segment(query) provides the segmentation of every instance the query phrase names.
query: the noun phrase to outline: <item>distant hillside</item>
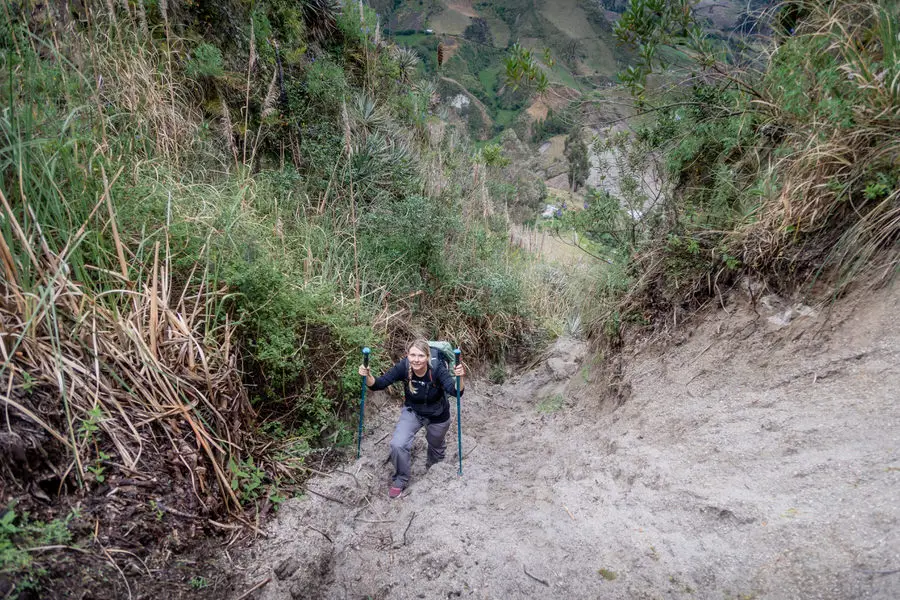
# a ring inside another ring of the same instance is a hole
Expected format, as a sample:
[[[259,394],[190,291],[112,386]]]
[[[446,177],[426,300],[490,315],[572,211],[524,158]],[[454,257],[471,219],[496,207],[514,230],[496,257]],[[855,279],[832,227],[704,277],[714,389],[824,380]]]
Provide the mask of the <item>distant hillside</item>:
[[[456,97],[457,115],[467,122],[475,137],[486,139],[515,124],[523,125],[545,117],[546,106],[534,106],[535,99],[505,87],[503,60],[509,46],[518,43],[534,52],[558,96],[567,97],[616,82],[616,73],[631,63],[629,51],[616,42],[611,30],[629,0],[500,0],[489,2],[466,0],[376,0],[370,3],[379,15],[388,34],[399,44],[416,50],[422,59],[425,74],[439,74],[458,83],[486,109],[489,119],[485,119],[484,111],[471,109],[477,103],[460,101],[458,87],[441,85],[439,91],[448,101]],[[698,14],[708,19],[707,28],[718,38],[726,41],[736,31],[745,31],[752,26],[747,15],[773,3],[766,0],[725,0],[701,0],[697,8]],[[437,55],[439,43],[444,45],[445,63],[438,70]]]
[[[509,46],[517,42],[535,52],[553,87],[583,91],[613,80],[617,71],[627,64],[627,53],[615,43],[610,22],[599,5],[581,0],[562,0],[553,3],[530,0],[501,0],[497,2],[475,2],[467,0],[424,1],[402,0],[398,2],[376,1],[371,4],[382,18],[387,33],[400,44],[415,49],[423,60],[423,68],[428,75],[438,73],[437,50],[439,43],[445,47],[445,60],[439,75],[458,83],[487,109],[490,121],[485,121],[483,111],[469,109],[476,104],[470,101],[458,112],[476,136],[484,139],[492,137],[518,120],[529,121],[533,119],[525,113],[533,100],[525,94],[504,87],[503,60]],[[443,94],[460,94],[456,86],[448,85],[439,90]]]

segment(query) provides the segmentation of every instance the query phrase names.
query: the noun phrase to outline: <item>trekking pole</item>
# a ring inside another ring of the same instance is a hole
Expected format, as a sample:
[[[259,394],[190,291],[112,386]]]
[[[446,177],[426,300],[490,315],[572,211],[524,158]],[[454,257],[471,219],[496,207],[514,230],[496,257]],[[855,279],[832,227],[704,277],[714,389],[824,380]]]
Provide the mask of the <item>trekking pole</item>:
[[[463,472],[462,463],[462,445],[461,422],[461,403],[460,398],[461,394],[460,387],[460,376],[456,376],[456,388],[457,410],[458,451],[459,463],[458,475],[462,476]],[[454,350],[455,366],[461,365],[461,350],[458,348]]]
[[[358,440],[357,459],[360,457],[361,441],[363,434],[364,409],[366,390],[366,384],[367,376],[363,375],[361,378],[361,393],[360,408],[358,432]],[[364,347],[362,350],[364,366],[368,367],[370,353],[371,351],[368,347]]]

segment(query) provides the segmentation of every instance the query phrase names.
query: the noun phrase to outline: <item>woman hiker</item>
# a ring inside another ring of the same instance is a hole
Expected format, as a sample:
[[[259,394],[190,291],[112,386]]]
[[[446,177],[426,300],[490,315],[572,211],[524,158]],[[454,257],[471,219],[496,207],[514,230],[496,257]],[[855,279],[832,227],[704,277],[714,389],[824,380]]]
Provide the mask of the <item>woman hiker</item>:
[[[360,365],[359,374],[366,378],[366,385],[373,391],[381,390],[398,381],[405,381],[404,391],[405,401],[390,444],[391,451],[390,458],[395,470],[388,497],[397,498],[408,485],[410,470],[410,452],[414,437],[420,428],[425,427],[428,448],[426,468],[444,459],[446,446],[445,438],[450,426],[450,411],[447,396],[455,396],[457,390],[452,376],[460,376],[460,394],[464,387],[466,371],[462,364],[457,365],[451,374],[442,360],[436,360],[434,365],[430,365],[430,347],[425,339],[417,339],[407,346],[407,356],[397,363],[381,377],[374,378],[366,366]]]

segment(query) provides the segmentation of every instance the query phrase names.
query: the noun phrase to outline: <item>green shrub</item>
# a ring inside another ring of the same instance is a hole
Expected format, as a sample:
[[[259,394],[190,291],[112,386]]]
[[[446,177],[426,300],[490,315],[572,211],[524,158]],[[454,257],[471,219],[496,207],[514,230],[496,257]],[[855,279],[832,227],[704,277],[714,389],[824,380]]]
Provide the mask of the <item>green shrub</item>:
[[[370,45],[374,46],[376,27],[378,20],[378,16],[372,8],[366,5],[352,4],[345,7],[337,16],[337,26],[342,34],[345,50],[351,50],[355,47]]]
[[[325,121],[327,117],[335,120],[339,114],[341,103],[349,94],[349,87],[344,69],[328,57],[324,56],[316,59],[308,69],[305,80],[305,93],[312,105],[308,111],[303,111],[305,107],[294,106],[294,112],[303,112],[310,115],[311,122],[318,122]],[[333,127],[338,124],[333,121],[329,125]]]
[[[47,554],[29,552],[33,548],[49,546],[65,546],[71,542],[72,536],[69,530],[69,523],[79,515],[74,510],[63,519],[56,519],[47,523],[31,519],[29,513],[16,513],[15,503],[11,503],[0,515],[0,577],[12,576],[14,583],[8,594],[12,596],[30,589],[38,589],[38,581],[46,572],[46,568],[39,558]]]
[[[443,259],[444,241],[451,222],[439,204],[420,195],[412,195],[371,207],[360,218],[359,239],[360,258],[365,264],[367,272],[394,288],[400,293],[407,293],[423,287],[433,288],[443,281],[446,269]]]
[[[556,135],[566,134],[570,131],[573,120],[573,116],[566,111],[555,111],[551,108],[548,113],[546,118],[537,120],[533,125],[532,134],[532,142],[536,143],[540,143]]]
[[[200,43],[192,52],[185,65],[185,72],[187,76],[192,78],[205,77],[220,77],[224,75],[223,58],[221,51],[216,47],[207,43]]]

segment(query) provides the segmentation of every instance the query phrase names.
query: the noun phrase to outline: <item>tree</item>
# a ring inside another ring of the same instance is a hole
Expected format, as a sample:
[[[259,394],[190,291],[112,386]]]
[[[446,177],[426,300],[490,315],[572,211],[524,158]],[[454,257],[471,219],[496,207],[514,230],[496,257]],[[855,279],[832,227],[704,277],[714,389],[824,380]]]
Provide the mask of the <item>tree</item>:
[[[565,62],[573,66],[581,51],[579,39],[571,39],[563,42],[562,53],[562,57]]]
[[[709,41],[701,26],[696,20],[692,9],[698,0],[632,0],[614,27],[614,33],[620,42],[632,46],[636,51],[636,62],[618,74],[619,79],[628,87],[633,95],[640,100],[644,99],[646,81],[649,74],[657,67],[665,69],[666,63],[658,49],[665,46],[672,47],[686,45],[695,53],[696,59],[702,66],[707,66],[711,52]]]
[[[534,91],[541,95],[548,89],[549,81],[545,72],[539,65],[531,50],[530,50],[515,42],[510,48],[504,61],[506,85],[510,86],[513,91],[517,90],[521,87],[529,93]]]
[[[590,169],[587,146],[583,138],[583,132],[581,126],[576,126],[573,130],[567,137],[565,141],[564,152],[569,165],[568,180],[571,191],[576,191],[578,187],[583,185],[587,179]]]
[[[493,45],[493,39],[490,27],[486,20],[477,17],[472,19],[471,23],[464,29],[463,37],[480,44],[489,45]]]

